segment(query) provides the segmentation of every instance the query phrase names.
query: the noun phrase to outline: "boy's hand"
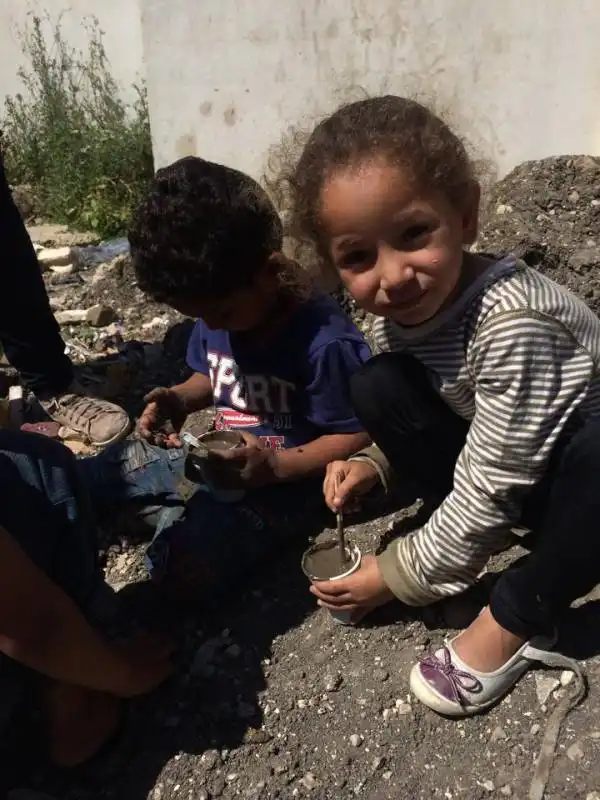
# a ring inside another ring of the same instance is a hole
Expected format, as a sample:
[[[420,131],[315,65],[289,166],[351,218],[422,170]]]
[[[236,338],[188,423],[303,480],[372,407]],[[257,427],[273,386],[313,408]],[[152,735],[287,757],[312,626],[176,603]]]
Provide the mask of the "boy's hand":
[[[345,508],[349,508],[358,496],[365,494],[377,484],[379,477],[375,468],[369,461],[334,461],[328,464],[323,489],[325,501],[329,508],[335,513]]]
[[[187,417],[187,412],[183,401],[176,392],[168,388],[158,387],[146,395],[144,399],[146,406],[139,420],[138,429],[141,437],[157,445],[169,448],[182,446],[179,436],[179,432]]]
[[[369,555],[363,557],[360,568],[350,576],[333,581],[326,581],[314,582],[309,589],[318,599],[318,604],[333,610],[352,611],[360,608],[369,610],[385,604],[393,599],[394,595],[384,582],[375,556]]]
[[[218,454],[224,459],[239,465],[241,479],[248,488],[258,488],[276,482],[278,478],[276,470],[277,460],[275,451],[268,447],[257,437],[245,431],[239,431],[244,441],[244,446]]]

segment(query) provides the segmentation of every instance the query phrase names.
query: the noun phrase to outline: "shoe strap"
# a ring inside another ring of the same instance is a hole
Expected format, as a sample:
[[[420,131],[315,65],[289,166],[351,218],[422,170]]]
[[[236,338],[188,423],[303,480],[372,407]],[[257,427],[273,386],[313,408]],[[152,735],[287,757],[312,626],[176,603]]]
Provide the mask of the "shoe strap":
[[[529,659],[534,660],[548,667],[569,670],[575,674],[574,688],[561,699],[549,718],[536,764],[527,800],[543,800],[545,792],[551,771],[562,723],[568,714],[582,702],[586,695],[588,687],[587,678],[579,662],[573,659],[556,652],[545,651],[529,645],[525,649],[523,655]]]

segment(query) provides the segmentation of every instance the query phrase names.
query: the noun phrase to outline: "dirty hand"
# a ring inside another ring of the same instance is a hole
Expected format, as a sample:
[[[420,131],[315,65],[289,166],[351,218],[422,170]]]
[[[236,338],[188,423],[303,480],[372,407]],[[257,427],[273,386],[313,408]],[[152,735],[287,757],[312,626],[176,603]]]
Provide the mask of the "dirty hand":
[[[218,454],[225,460],[234,464],[238,465],[240,478],[247,487],[256,488],[270,484],[277,481],[276,465],[277,461],[276,452],[267,446],[257,437],[245,431],[239,431],[244,441],[243,446]]]
[[[157,445],[165,447],[181,447],[181,442],[178,434],[187,416],[183,401],[176,392],[168,388],[158,387],[146,395],[144,399],[146,406],[139,420],[138,429],[141,437]]]
[[[358,496],[365,494],[375,486],[379,479],[378,473],[372,464],[367,461],[333,461],[327,465],[323,488],[325,501],[329,508],[335,513],[345,508],[349,509]]]
[[[123,697],[135,697],[151,692],[163,683],[171,674],[173,670],[172,657],[174,650],[174,643],[167,637],[157,634],[143,633],[130,640],[115,643],[116,648],[126,663],[126,673],[128,677],[119,695]]]
[[[366,555],[363,559],[360,567],[357,571],[345,578],[338,579],[334,581],[321,581],[312,583],[310,590],[318,599],[318,605],[334,610],[345,611],[353,611],[360,608],[369,610],[385,604],[393,599],[394,595],[385,583],[380,572],[376,557],[372,555]]]

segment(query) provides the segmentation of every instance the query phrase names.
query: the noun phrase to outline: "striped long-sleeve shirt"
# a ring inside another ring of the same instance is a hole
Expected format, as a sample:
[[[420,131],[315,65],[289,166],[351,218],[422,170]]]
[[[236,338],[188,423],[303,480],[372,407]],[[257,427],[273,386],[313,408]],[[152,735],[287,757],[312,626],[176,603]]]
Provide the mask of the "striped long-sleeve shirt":
[[[575,411],[584,417],[600,413],[600,321],[583,302],[541,274],[510,257],[488,268],[453,307],[418,328],[404,329],[387,319],[377,319],[374,332],[378,350],[413,353],[430,371],[437,391],[455,412],[472,423],[456,465],[453,489],[425,526],[392,543],[378,559],[385,580],[399,598],[410,605],[423,605],[461,591],[473,582],[509,529],[519,520],[524,495],[543,477],[553,448],[560,434],[568,430]],[[381,471],[387,469],[385,458],[376,447],[358,457],[371,457]]]

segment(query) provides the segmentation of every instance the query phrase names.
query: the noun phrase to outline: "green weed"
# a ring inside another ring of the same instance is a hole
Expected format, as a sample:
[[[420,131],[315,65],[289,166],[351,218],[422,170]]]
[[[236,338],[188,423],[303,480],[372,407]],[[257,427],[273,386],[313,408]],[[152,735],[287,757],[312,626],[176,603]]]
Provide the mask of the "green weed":
[[[153,174],[153,164],[146,90],[144,85],[134,86],[135,98],[133,104],[127,104],[110,72],[98,22],[93,18],[86,24],[89,36],[87,52],[77,51],[66,42],[61,32],[60,17],[57,23],[33,15],[30,25],[21,32],[22,49],[26,59],[26,66],[17,72],[24,87],[22,93],[6,98],[3,118],[0,125],[3,131],[3,149],[7,171],[12,184],[28,184],[33,192],[37,214],[45,219],[96,232],[105,237],[121,234],[126,230],[131,212],[143,195]],[[46,36],[44,28],[49,29],[52,35]]]

